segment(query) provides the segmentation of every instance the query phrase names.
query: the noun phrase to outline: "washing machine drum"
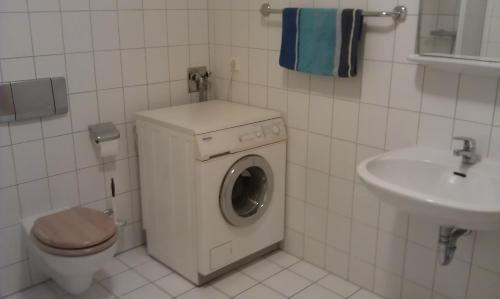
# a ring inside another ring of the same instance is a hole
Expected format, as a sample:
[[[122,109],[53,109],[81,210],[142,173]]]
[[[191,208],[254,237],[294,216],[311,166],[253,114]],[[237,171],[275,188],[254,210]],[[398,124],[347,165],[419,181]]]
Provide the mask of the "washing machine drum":
[[[258,221],[264,214],[269,206],[272,197],[273,189],[273,173],[270,165],[263,157],[255,155],[250,155],[242,158],[232,165],[228,171],[221,186],[220,197],[220,206],[222,214],[228,223],[235,226],[248,226]]]

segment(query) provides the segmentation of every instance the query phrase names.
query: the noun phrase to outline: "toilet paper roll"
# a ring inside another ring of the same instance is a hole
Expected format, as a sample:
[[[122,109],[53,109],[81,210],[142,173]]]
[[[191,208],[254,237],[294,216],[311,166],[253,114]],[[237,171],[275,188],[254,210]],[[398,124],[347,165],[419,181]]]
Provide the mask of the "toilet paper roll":
[[[98,144],[100,156],[102,158],[107,158],[115,156],[118,154],[119,146],[119,142],[117,138],[116,140],[106,141],[107,142],[102,142]]]

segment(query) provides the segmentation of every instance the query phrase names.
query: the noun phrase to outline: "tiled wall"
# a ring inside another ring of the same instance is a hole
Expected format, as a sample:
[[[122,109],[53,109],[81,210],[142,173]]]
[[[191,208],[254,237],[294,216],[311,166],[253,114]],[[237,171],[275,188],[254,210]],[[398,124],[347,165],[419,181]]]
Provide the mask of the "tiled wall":
[[[66,76],[68,85],[70,104],[70,114],[31,121],[0,124],[0,297],[44,279],[29,270],[25,246],[23,246],[20,221],[24,217],[49,210],[74,205],[83,205],[103,209],[109,205],[111,176],[115,178],[117,185],[119,217],[129,223],[121,230],[120,251],[135,246],[143,242],[141,231],[137,156],[134,131],[134,111],[142,110],[190,102],[190,97],[187,93],[186,70],[188,65],[208,65],[208,19],[207,0],[0,0],[0,81],[20,80],[53,76]],[[103,161],[97,157],[88,136],[87,125],[113,120],[121,132],[120,153],[114,161]]]
[[[366,18],[365,44],[360,75],[354,79],[334,79],[286,71],[278,66],[281,26],[279,14],[263,19],[258,11],[261,0],[214,0],[210,2],[210,40],[211,60],[216,78],[215,91],[217,97],[258,106],[281,110],[287,120],[289,132],[286,229],[285,249],[292,253],[388,298],[422,299],[435,298],[500,298],[500,232],[482,232],[460,239],[456,260],[449,266],[444,268],[437,264],[437,241],[438,227],[420,217],[410,217],[375,199],[354,174],[357,161],[388,150],[418,144],[450,150],[452,146],[451,136],[464,135],[478,139],[478,152],[493,159],[500,159],[500,104],[497,79],[447,73],[413,64],[405,59],[414,49],[417,26],[418,0],[398,0],[409,7],[410,15],[404,23],[394,26],[391,19]],[[273,0],[272,6],[358,7],[371,10],[392,9],[397,0]],[[239,57],[242,71],[230,75],[229,60],[231,56]]]
[[[498,0],[488,0],[487,13],[485,20],[485,26],[482,44],[482,55],[496,58],[500,58],[500,1]]]

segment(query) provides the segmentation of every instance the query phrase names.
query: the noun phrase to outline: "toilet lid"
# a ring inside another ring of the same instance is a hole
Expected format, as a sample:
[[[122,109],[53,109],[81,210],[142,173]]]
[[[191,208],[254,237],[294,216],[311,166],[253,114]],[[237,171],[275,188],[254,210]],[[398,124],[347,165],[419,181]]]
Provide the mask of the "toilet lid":
[[[36,220],[32,229],[32,234],[41,242],[51,247],[65,249],[80,249],[94,246],[111,238],[116,232],[116,227],[111,217],[99,211],[83,207],[77,207],[66,210],[42,217]]]

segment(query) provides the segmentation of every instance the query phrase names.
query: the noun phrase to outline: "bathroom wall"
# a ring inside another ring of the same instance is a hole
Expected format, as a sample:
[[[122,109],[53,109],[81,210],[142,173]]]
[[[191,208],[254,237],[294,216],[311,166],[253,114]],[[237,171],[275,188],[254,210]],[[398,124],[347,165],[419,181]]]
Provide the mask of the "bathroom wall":
[[[210,2],[210,54],[215,78],[215,97],[280,110],[286,118],[289,136],[287,182],[286,240],[283,245],[287,251],[388,298],[423,299],[436,298],[500,298],[500,232],[475,233],[460,240],[456,259],[449,267],[437,265],[437,226],[423,218],[412,217],[378,201],[363,185],[355,175],[356,162],[391,149],[418,144],[449,150],[461,145],[452,143],[452,136],[465,135],[477,138],[479,153],[493,159],[500,160],[500,105],[497,79],[447,73],[413,64],[405,58],[414,51],[417,26],[418,0],[398,0],[409,7],[410,15],[405,22],[394,26],[391,19],[367,18],[362,66],[358,77],[351,79],[335,79],[286,71],[278,66],[281,26],[280,15],[263,18],[258,11],[263,0],[214,0]],[[373,10],[390,9],[397,4],[397,0],[273,0],[271,6],[356,7]],[[240,57],[241,71],[231,74],[229,64],[230,56]]]
[[[0,123],[0,297],[38,282],[44,278],[29,270],[25,246],[22,240],[21,219],[41,212],[68,206],[81,205],[102,209],[109,206],[110,190],[109,185],[111,177],[116,178],[119,218],[128,222],[121,230],[120,251],[143,243],[140,218],[138,170],[134,128],[134,112],[137,111],[190,102],[190,97],[187,93],[186,70],[189,65],[208,65],[207,0],[0,0],[0,78],[3,82],[52,76],[65,76],[68,82],[70,114],[25,122]],[[88,125],[112,120],[117,125],[121,133],[120,154],[113,160],[103,161],[96,156],[87,132]]]
[[[485,56],[497,58],[500,58],[500,1],[498,0],[488,0],[488,6],[487,15],[485,19],[485,31],[483,35],[482,48],[482,55]]]

